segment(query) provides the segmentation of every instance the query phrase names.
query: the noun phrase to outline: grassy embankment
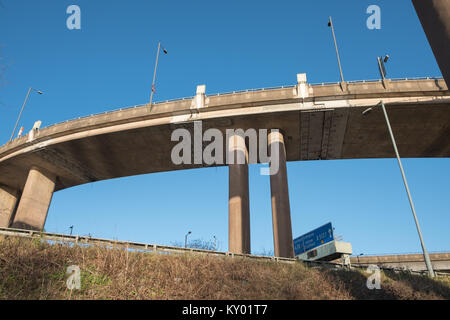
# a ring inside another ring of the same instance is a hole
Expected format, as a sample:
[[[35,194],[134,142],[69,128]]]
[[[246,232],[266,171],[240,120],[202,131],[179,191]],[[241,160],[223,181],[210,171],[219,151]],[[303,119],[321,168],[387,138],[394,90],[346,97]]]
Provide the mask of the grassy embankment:
[[[408,274],[382,273],[381,290],[369,290],[366,286],[367,275],[363,271],[351,270],[332,270],[309,268],[299,263],[293,264],[266,262],[237,258],[224,258],[188,255],[166,255],[132,252],[119,249],[73,247],[62,245],[51,245],[35,240],[8,238],[0,240],[0,299],[450,299],[450,277],[433,280],[427,277]],[[78,265],[81,270],[81,290],[71,290],[66,287],[67,276],[66,271],[69,265]]]

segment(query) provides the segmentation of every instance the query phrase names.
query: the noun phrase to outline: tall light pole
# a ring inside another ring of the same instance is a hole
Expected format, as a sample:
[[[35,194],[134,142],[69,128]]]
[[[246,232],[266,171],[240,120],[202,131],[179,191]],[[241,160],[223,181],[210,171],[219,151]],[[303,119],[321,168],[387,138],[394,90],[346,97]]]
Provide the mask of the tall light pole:
[[[156,90],[155,87],[156,76],[158,63],[159,58],[159,54],[161,50],[161,48],[163,49],[164,54],[166,54],[168,53],[166,49],[164,48],[161,47],[161,44],[162,43],[158,42],[157,54],[156,59],[154,71],[152,86],[151,90],[150,103],[150,109],[152,106],[153,95]]]
[[[332,21],[332,17],[330,16],[329,18],[328,27],[331,27],[333,37],[334,41],[335,48],[338,62],[340,72],[341,82],[344,83],[344,78],[341,65],[340,57],[337,44],[336,38],[334,30],[333,22]]]
[[[25,106],[27,102],[29,97],[32,90],[36,92],[41,95],[43,94],[43,92],[35,89],[31,87],[30,87],[26,96],[25,100],[23,104],[17,120],[13,131],[11,137],[9,141],[10,142],[12,141],[19,122]]]
[[[387,125],[390,135],[394,149],[398,162],[403,179],[405,187],[408,197],[410,205],[414,219],[419,236],[426,266],[431,277],[435,276],[429,256],[425,246],[418,220],[416,214],[415,209],[406,178],[400,157],[397,147],[386,109],[382,100],[379,104],[364,111],[362,115],[365,115],[378,106],[381,105]]]
[[[185,236],[185,248],[187,248],[187,241],[188,235],[189,235],[193,232],[189,231]]]
[[[375,106],[367,109],[361,114],[365,115],[371,111],[377,106],[381,105],[386,122],[393,146],[398,162],[409,201],[413,216],[420,240],[426,266],[431,277],[435,276],[434,272],[429,255],[426,249],[420,227],[415,210],[412,198],[408,185],[405,173],[402,164],[393,132],[390,123],[388,115],[383,101],[381,101]],[[386,74],[385,63],[387,63],[389,59],[388,54],[384,57],[377,57],[379,69],[381,76],[384,82]]]

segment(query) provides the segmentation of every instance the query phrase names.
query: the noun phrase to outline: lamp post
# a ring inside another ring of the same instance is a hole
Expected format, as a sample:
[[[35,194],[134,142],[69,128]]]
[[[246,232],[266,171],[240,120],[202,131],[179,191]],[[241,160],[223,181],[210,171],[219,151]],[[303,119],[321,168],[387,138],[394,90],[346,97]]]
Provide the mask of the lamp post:
[[[434,272],[428,252],[427,252],[415,210],[412,198],[402,164],[394,136],[390,123],[386,109],[383,101],[380,101],[380,103],[373,107],[367,109],[363,111],[363,115],[365,115],[371,111],[377,106],[381,105],[388,129],[400,169],[412,212],[413,216],[420,240],[426,266],[431,277],[435,276]],[[380,73],[383,80],[384,81],[386,74],[385,63],[387,63],[389,59],[388,54],[384,57],[377,57],[379,68]]]
[[[154,71],[152,86],[151,90],[150,103],[150,109],[152,106],[153,95],[156,90],[155,87],[156,76],[158,63],[159,58],[159,54],[161,50],[161,48],[162,48],[163,50],[164,54],[167,54],[169,52],[164,48],[163,48],[161,46],[161,44],[162,43],[158,42],[157,54],[156,59]]]
[[[331,27],[332,34],[333,36],[336,53],[339,67],[340,72],[341,82],[344,83],[344,78],[341,65],[340,57],[337,44],[336,38],[334,30],[333,22],[332,21],[332,17],[330,16],[329,18],[328,27]]]
[[[380,103],[373,107],[369,108],[363,112],[363,115],[366,115],[376,107],[381,105],[386,122],[392,142],[394,149],[398,162],[407,194],[415,223],[419,236],[421,244],[425,262],[429,273],[431,277],[434,277],[434,273],[430,259],[427,251],[425,245],[415,210],[415,209],[405,174],[400,157],[397,147],[386,109],[382,100]]]
[[[365,254],[363,253],[359,253],[361,254],[357,255],[358,265],[361,266],[359,257]]]
[[[189,235],[193,232],[189,231],[185,236],[185,248],[187,248],[187,241],[188,235]]]
[[[26,96],[25,100],[23,104],[17,120],[14,128],[10,139],[9,142],[11,142],[12,141],[19,122],[25,106],[29,98],[30,94],[32,90],[36,92],[41,95],[43,94],[43,92],[35,89],[31,87],[30,87]]]

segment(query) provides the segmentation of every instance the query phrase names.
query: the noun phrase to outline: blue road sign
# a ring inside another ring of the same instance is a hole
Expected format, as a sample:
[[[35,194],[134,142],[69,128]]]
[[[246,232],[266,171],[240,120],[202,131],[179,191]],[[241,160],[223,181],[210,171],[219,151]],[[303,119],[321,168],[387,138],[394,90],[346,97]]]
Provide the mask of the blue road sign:
[[[300,254],[310,250],[323,244],[330,242],[334,240],[332,224],[330,222],[293,240],[294,242],[294,251],[296,256]]]

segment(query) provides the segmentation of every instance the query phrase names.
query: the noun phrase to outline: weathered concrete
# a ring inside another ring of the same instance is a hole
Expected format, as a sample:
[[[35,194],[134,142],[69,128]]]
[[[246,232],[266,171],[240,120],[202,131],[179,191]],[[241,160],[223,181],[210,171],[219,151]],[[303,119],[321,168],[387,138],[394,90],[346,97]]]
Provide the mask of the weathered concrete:
[[[290,211],[290,207],[287,176],[285,143],[283,135],[281,132],[271,131],[268,137],[269,150],[271,150],[272,144],[275,144],[279,154],[278,171],[271,174],[270,179],[272,212],[273,228],[274,246],[274,253],[276,257],[294,258],[294,253],[292,231]],[[272,162],[269,166],[273,166]]]
[[[210,165],[202,164],[175,165],[171,159],[171,150],[178,142],[170,141],[173,130],[184,127],[192,133],[194,121],[202,121],[203,129],[216,128],[225,135],[226,129],[279,129],[284,132],[286,155],[286,161],[350,159],[361,158],[388,158],[394,155],[382,112],[378,109],[365,117],[360,113],[368,107],[376,105],[381,99],[385,102],[396,138],[401,157],[450,157],[450,94],[443,79],[426,79],[391,81],[385,87],[381,81],[348,83],[344,90],[339,84],[311,85],[306,82],[306,76],[300,76],[297,85],[277,89],[241,92],[230,94],[206,96],[203,87],[194,98],[157,104],[150,110],[147,105],[91,116],[54,125],[16,139],[0,148],[0,184],[20,191],[27,189],[30,167],[35,166],[42,172],[47,172],[56,191],[91,182],[141,174],[206,167]],[[17,219],[27,217],[26,211],[37,212],[38,219],[31,224],[35,228],[42,229],[52,193],[48,189],[43,197],[35,197],[42,202],[34,207],[32,199],[33,192],[25,190],[26,195],[20,203]],[[246,175],[241,173],[239,179]]]
[[[8,187],[0,185],[0,227],[8,228],[11,224],[14,213],[19,195],[18,191]]]
[[[450,86],[450,0],[430,0],[426,1],[422,0],[412,0],[413,3],[422,25],[437,61],[445,80],[446,80],[447,86]]]
[[[13,228],[35,230],[43,230],[55,186],[56,176],[41,169],[34,167],[32,167],[29,172],[27,179],[12,226]]]
[[[233,158],[233,164],[229,164],[229,247],[228,251],[233,253],[250,254],[250,220],[249,197],[248,157],[248,154],[244,137],[238,135],[234,135],[229,138],[228,146],[229,145],[230,158]]]
[[[368,106],[373,106],[383,99],[387,107],[400,152],[402,157],[450,157],[449,127],[450,119],[450,94],[443,80],[425,80],[392,81],[386,90],[381,82],[348,83],[348,91],[343,92],[339,84],[325,85],[315,85],[303,84],[303,91],[308,92],[308,96],[300,97],[296,86],[284,88],[206,97],[203,108],[191,108],[193,99],[156,104],[150,112],[147,105],[69,121],[39,130],[32,138],[27,135],[0,147],[0,184],[23,191],[30,165],[35,165],[57,175],[56,191],[91,182],[134,175],[203,167],[195,165],[173,165],[170,156],[175,143],[170,141],[172,130],[182,127],[192,127],[192,120],[202,120],[204,128],[217,128],[225,133],[225,129],[248,128],[262,129],[279,128],[286,133],[287,161],[323,159],[388,158],[394,156],[382,111],[375,111],[367,118],[360,114]]]

